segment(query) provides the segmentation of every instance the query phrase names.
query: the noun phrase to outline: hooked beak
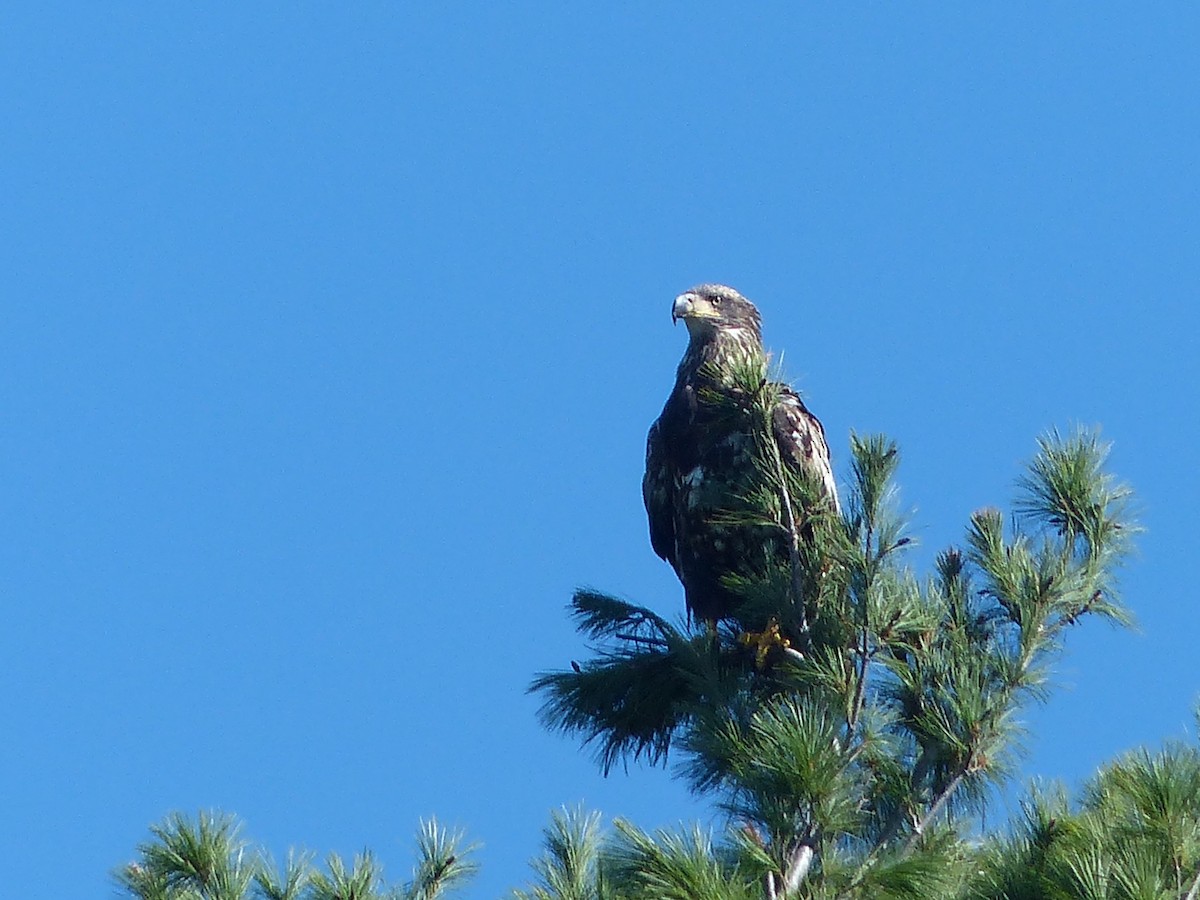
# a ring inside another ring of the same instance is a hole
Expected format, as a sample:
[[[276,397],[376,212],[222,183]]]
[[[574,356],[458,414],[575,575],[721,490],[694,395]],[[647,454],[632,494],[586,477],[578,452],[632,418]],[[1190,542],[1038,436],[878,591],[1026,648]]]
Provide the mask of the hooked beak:
[[[674,301],[672,311],[672,319],[673,325],[680,319],[689,317],[693,310],[693,306],[694,294],[686,293],[678,296]]]

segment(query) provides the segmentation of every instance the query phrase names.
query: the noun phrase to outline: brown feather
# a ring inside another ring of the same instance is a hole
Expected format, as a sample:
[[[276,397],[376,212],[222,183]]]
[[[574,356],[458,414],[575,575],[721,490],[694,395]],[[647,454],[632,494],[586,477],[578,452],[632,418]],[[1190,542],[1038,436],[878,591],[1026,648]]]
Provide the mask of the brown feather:
[[[687,322],[690,339],[669,398],[648,434],[643,492],[653,550],[672,566],[683,585],[689,615],[711,621],[734,615],[739,599],[722,582],[723,576],[740,572],[762,560],[764,554],[779,553],[777,534],[761,526],[730,524],[728,513],[740,504],[738,495],[756,481],[754,438],[748,418],[732,418],[716,404],[704,399],[716,393],[736,402],[723,405],[736,408],[747,399],[734,384],[733,366],[764,360],[758,313],[752,304],[733,289],[718,285],[702,285],[678,297],[673,312]],[[790,386],[763,384],[779,399],[771,411],[772,433],[785,467],[815,483],[836,511],[840,508],[823,427]]]

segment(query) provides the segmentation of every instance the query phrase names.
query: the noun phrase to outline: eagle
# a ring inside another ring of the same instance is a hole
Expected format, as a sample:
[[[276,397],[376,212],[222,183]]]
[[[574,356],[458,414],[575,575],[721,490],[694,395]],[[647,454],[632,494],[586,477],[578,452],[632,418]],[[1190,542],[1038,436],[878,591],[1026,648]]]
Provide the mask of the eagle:
[[[734,514],[745,507],[746,496],[769,480],[761,468],[763,441],[773,441],[777,451],[770,454],[785,482],[797,479],[812,488],[794,501],[822,504],[834,512],[840,509],[823,426],[788,385],[767,380],[759,310],[733,287],[704,283],[679,295],[673,302],[672,320],[685,322],[690,339],[663,410],[648,432],[643,492],[652,546],[658,556],[670,563],[683,585],[689,619],[712,622],[735,617],[742,598],[728,585],[726,575],[747,575],[763,558],[788,559],[788,546],[778,528],[767,528]],[[756,417],[751,411],[756,398],[769,405]]]

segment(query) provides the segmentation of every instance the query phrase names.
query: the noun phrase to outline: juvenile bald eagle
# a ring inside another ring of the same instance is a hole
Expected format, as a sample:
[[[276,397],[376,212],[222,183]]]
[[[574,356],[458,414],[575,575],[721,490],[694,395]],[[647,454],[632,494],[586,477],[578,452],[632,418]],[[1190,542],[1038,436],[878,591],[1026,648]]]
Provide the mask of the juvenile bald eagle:
[[[785,475],[799,475],[816,489],[809,495],[837,510],[837,494],[823,427],[789,386],[764,380],[748,387],[745,372],[766,372],[760,317],[754,305],[733,288],[704,283],[675,298],[671,319],[685,321],[690,341],[677,371],[676,382],[661,414],[649,430],[643,490],[653,550],[672,565],[684,587],[689,616],[712,622],[735,614],[740,598],[722,583],[722,575],[749,574],[746,569],[765,555],[786,558],[787,549],[779,530],[738,521],[733,512],[745,506],[745,496],[763,483],[761,442],[773,439]],[[768,397],[769,415],[756,418],[750,411],[755,397]]]

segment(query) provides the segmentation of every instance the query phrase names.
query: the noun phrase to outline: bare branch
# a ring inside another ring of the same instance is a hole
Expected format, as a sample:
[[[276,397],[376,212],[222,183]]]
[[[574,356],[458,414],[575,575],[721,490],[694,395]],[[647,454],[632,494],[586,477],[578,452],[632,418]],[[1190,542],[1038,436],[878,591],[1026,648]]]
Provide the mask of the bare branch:
[[[796,892],[810,871],[815,854],[811,836],[798,845],[790,855],[787,870],[785,874],[785,896],[790,896]]]
[[[620,639],[628,641],[647,645],[662,649],[666,649],[669,646],[667,642],[661,639],[641,636],[629,633],[618,632],[615,636]]]

